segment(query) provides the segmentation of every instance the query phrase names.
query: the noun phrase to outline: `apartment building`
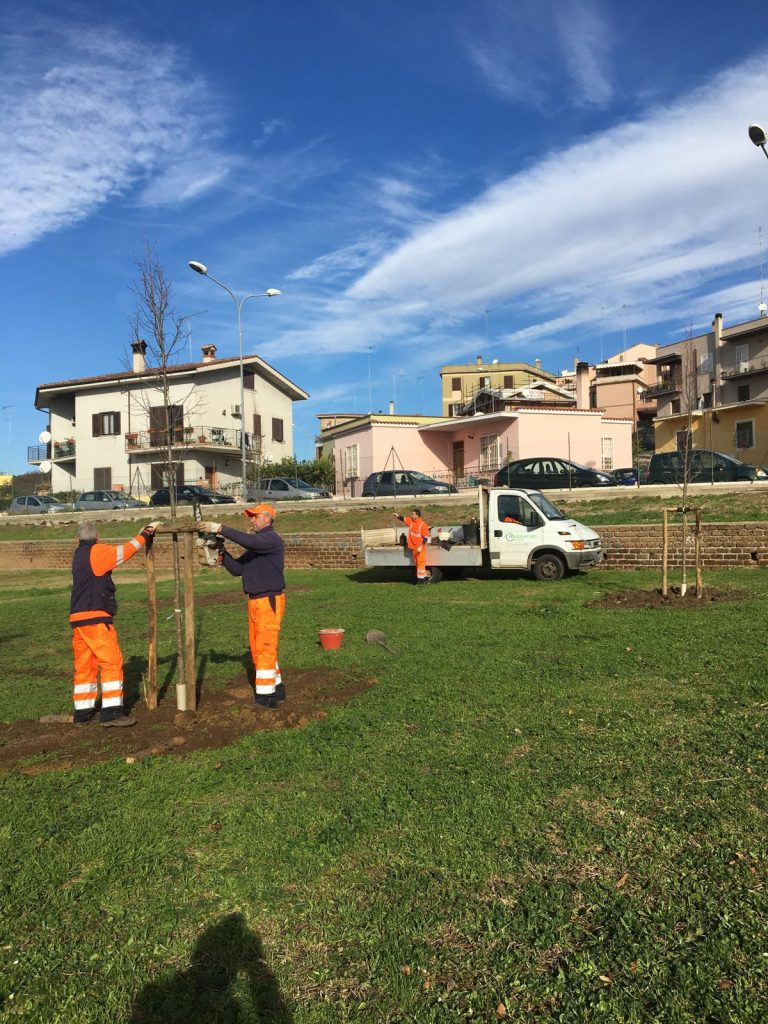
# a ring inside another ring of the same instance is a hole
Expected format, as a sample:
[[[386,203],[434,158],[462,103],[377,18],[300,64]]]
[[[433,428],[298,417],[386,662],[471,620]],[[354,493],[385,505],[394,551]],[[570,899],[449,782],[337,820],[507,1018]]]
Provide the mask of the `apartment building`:
[[[654,426],[656,451],[670,451],[683,446],[689,428],[693,447],[717,450],[751,464],[762,465],[768,454],[768,317],[763,315],[757,319],[725,327],[722,313],[716,312],[710,332],[657,349],[656,357],[647,361],[658,368],[658,382],[645,392],[658,403]]]
[[[293,402],[308,399],[308,394],[257,355],[243,356],[243,405],[241,409],[240,358],[216,359],[216,345],[203,345],[201,361],[171,366],[166,370],[171,404],[167,421],[160,375],[146,361],[147,343],[138,340],[132,344],[132,369],[107,375],[79,378],[38,385],[35,398],[36,408],[47,413],[50,440],[27,449],[29,464],[51,463],[51,485],[54,492],[112,488],[143,496],[168,483],[167,456],[169,433],[176,480],[238,493],[241,479],[241,441],[245,431],[246,463],[274,461],[293,455]]]
[[[483,361],[482,355],[478,355],[474,364],[456,364],[443,366],[440,370],[441,383],[442,413],[444,417],[462,415],[462,408],[483,390],[514,390],[528,387],[537,382],[542,381],[554,384],[557,380],[554,374],[541,369],[540,360],[536,359],[534,365],[523,362],[501,362],[495,359],[489,363]]]

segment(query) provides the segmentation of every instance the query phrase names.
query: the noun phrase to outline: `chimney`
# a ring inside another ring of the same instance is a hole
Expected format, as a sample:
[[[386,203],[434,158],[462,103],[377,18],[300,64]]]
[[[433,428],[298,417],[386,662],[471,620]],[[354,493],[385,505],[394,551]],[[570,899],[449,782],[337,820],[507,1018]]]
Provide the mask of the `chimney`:
[[[214,344],[207,344],[202,346],[201,351],[202,349],[203,361],[205,363],[209,363],[215,360],[217,348]]]
[[[583,410],[589,409],[589,364],[584,361],[578,361],[575,368],[576,384],[576,409]]]
[[[147,349],[147,345],[145,341],[139,339],[131,343],[132,353],[133,351],[132,362],[133,373],[144,373],[146,369],[146,363],[145,354]]]
[[[719,347],[723,344],[722,337],[723,318],[721,312],[716,313],[712,324],[714,332],[715,349]]]
[[[537,357],[535,360],[535,368],[540,371],[541,365],[541,360]]]
[[[389,415],[394,415],[395,413],[395,405],[394,401],[390,401],[389,404]]]
[[[483,362],[482,355],[477,355],[476,360],[476,364],[479,368],[480,365],[481,367]]]

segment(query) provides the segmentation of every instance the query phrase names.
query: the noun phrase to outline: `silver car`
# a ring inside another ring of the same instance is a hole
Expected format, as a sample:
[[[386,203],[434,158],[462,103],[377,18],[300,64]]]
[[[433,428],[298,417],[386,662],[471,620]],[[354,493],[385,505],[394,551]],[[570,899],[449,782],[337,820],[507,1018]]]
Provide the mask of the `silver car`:
[[[262,480],[260,488],[249,493],[249,501],[263,501],[298,500],[328,498],[332,496],[329,491],[313,486],[298,478],[292,477],[290,478],[270,478]]]
[[[121,492],[110,490],[97,490],[80,494],[74,503],[74,509],[80,511],[106,510],[147,507],[146,503]]]
[[[13,497],[8,510],[9,514],[18,515],[22,514],[33,515],[43,515],[62,512],[72,511],[72,505],[59,502],[49,496],[28,495]]]

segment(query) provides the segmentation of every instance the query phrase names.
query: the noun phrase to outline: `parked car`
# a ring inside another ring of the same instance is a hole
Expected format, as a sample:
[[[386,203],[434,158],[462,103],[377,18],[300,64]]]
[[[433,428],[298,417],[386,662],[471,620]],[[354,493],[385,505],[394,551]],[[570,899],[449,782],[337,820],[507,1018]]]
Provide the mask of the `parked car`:
[[[620,468],[612,470],[611,473],[618,485],[637,485],[640,475],[638,467],[629,467],[627,468]]]
[[[386,471],[370,474],[363,483],[362,497],[401,496],[457,493],[457,489],[454,485],[436,480],[416,471],[402,470],[400,471]]]
[[[208,505],[215,504],[234,503],[234,497],[221,493],[211,491],[204,487],[196,485],[183,485],[179,484],[176,488],[176,496],[177,504],[192,504],[196,503]],[[170,493],[168,488],[162,488],[154,493],[150,499],[150,506],[170,506]]]
[[[107,490],[100,490],[81,493],[74,503],[74,509],[79,511],[94,510],[107,510],[146,507],[147,503],[117,491]]]
[[[590,468],[566,459],[549,457],[537,457],[510,462],[496,473],[494,482],[495,486],[508,486],[516,488],[530,488],[538,490],[556,488],[565,489],[583,487],[615,486],[617,482],[611,473]]]
[[[711,450],[697,449],[689,453],[689,473],[688,482],[698,483],[731,482],[741,480],[751,481],[768,479],[768,474],[765,469],[744,463],[726,454]],[[651,458],[646,478],[646,483],[683,483],[685,474],[684,453],[677,451],[654,453]]]
[[[59,502],[49,496],[40,496],[28,495],[13,497],[8,510],[9,514],[22,514],[43,515],[68,511],[72,511],[72,504]]]
[[[269,478],[261,481],[261,487],[249,492],[248,501],[261,501],[266,500],[270,501],[316,499],[332,497],[331,493],[324,489],[313,486],[300,479],[292,477],[285,478]]]

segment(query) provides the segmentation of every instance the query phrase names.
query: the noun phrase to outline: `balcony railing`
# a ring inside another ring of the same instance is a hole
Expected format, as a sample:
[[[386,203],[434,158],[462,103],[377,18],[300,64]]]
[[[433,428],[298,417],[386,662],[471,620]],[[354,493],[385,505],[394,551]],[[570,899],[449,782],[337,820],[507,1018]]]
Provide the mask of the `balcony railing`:
[[[722,367],[721,375],[724,380],[753,375],[761,373],[768,373],[768,366],[765,359],[758,362],[749,363],[743,362],[735,364],[731,364]]]
[[[202,426],[194,427],[175,428],[171,432],[171,443],[172,447],[197,448],[222,447],[240,451],[242,432],[238,429],[219,427]],[[142,431],[125,433],[125,446],[127,451],[155,450],[167,447],[169,434],[163,429]],[[259,440],[253,434],[245,432],[245,443],[247,451],[252,451]]]
[[[646,388],[644,392],[645,398],[651,398],[663,394],[678,392],[682,390],[682,376],[677,374],[668,374],[660,377],[657,383]]]
[[[38,465],[42,462],[50,459],[50,445],[38,445],[36,446],[28,446],[27,451],[27,463],[33,465]]]
[[[74,459],[76,452],[76,443],[74,439],[67,439],[62,441],[52,441],[53,449],[52,456],[54,460]]]

